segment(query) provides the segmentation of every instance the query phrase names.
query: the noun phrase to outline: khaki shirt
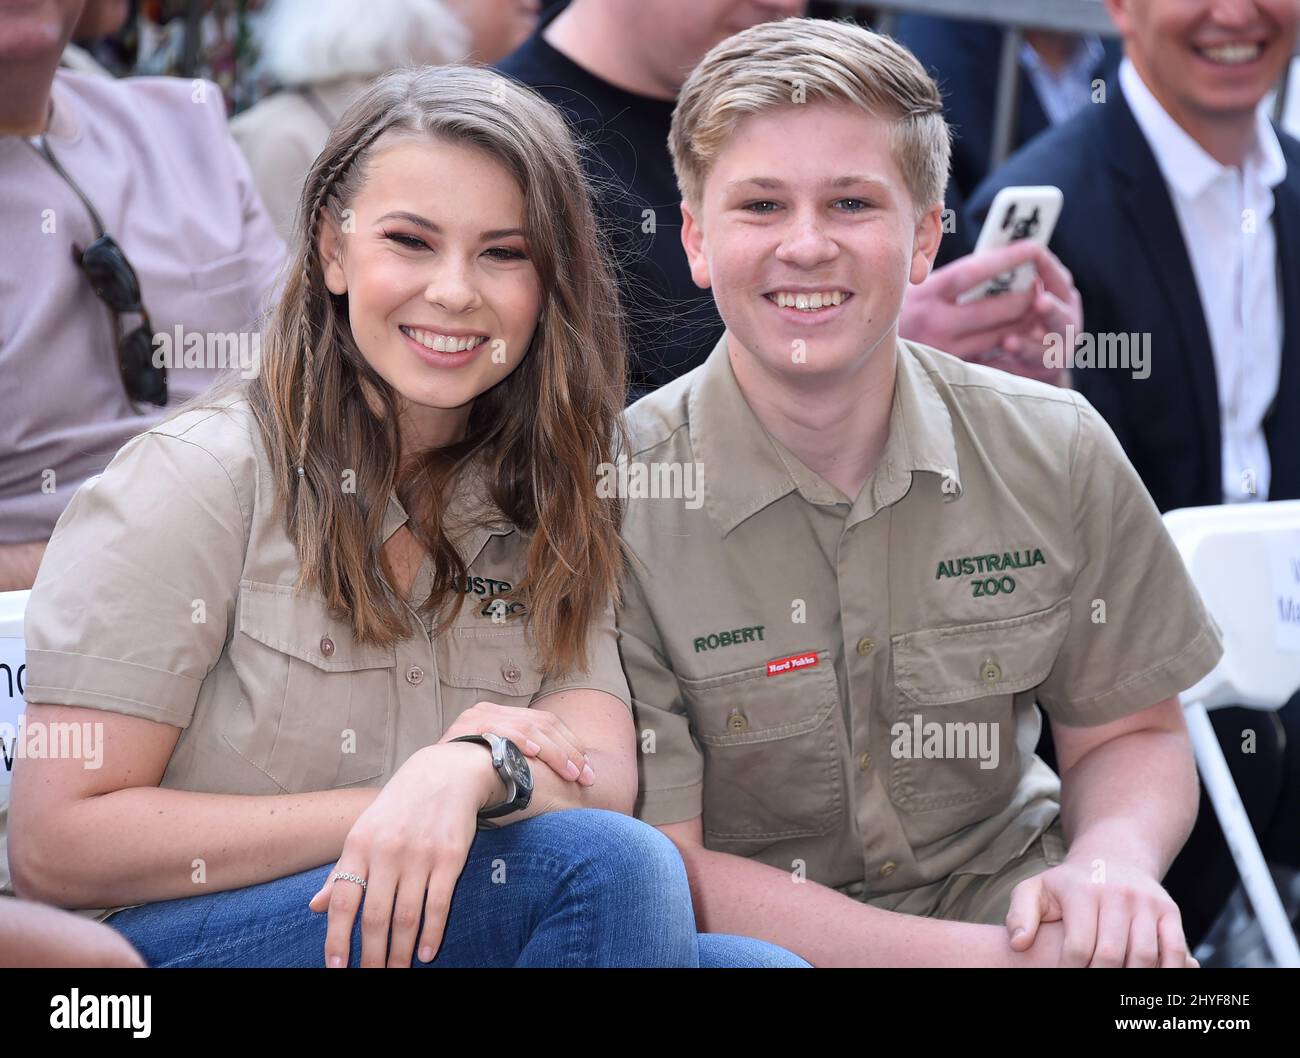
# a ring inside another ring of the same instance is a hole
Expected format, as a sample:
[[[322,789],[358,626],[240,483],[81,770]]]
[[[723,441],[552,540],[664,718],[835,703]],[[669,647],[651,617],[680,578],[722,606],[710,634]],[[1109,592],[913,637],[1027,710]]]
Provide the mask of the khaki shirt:
[[[1218,662],[1221,642],[1145,489],[1102,419],[1080,395],[969,364],[931,349],[900,340],[889,438],[877,468],[852,503],[765,433],[738,389],[723,337],[705,364],[631,407],[625,538],[636,557],[620,619],[621,652],[638,722],[641,772],[638,817],[657,825],[703,817],[705,844],[839,887],[855,883],[864,898],[923,886],[956,872],[993,873],[1027,849],[1058,815],[1059,780],[1034,754],[1042,709],[1067,726],[1097,725],[1142,710],[1190,686]],[[703,471],[703,489],[686,499],[661,498],[666,464],[683,483]]]
[[[590,672],[545,678],[521,617],[501,618],[493,600],[518,584],[525,567],[527,539],[496,512],[495,520],[481,523],[485,493],[477,477],[454,495],[448,517],[463,530],[454,537],[468,572],[465,602],[453,626],[435,640],[413,610],[409,612],[410,638],[391,648],[358,644],[346,623],[331,616],[318,592],[295,589],[299,565],[274,494],[272,472],[248,403],[229,397],[221,408],[188,411],[127,443],[103,474],[79,490],[54,531],[26,612],[27,701],[99,708],[182,728],[161,783],[166,788],[229,794],[282,794],[384,784],[415,750],[434,743],[460,714],[481,700],[524,707],[559,689],[592,688],[630,702],[619,662],[612,604],[590,635]],[[408,518],[395,497],[389,498],[382,532],[386,541]],[[426,557],[411,592],[415,604],[428,596],[431,564]],[[7,860],[0,845],[0,885],[8,892]]]

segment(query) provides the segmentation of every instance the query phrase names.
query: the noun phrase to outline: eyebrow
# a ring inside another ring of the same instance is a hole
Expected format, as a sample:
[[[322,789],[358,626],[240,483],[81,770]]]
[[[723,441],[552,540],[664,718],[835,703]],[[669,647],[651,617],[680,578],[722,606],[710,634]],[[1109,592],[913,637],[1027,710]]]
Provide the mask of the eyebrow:
[[[403,220],[417,227],[435,234],[442,234],[443,231],[439,225],[417,214],[406,211],[392,211],[380,217],[378,223],[390,219]],[[482,241],[491,241],[516,236],[525,237],[524,230],[517,228],[504,228],[485,231],[479,234]]]
[[[732,181],[725,185],[725,189],[729,191],[740,187],[749,186],[770,190],[783,189],[786,185],[780,178],[759,176]],[[832,188],[839,188],[864,184],[885,187],[886,183],[882,178],[867,175],[851,174],[839,177],[829,182],[828,186]]]

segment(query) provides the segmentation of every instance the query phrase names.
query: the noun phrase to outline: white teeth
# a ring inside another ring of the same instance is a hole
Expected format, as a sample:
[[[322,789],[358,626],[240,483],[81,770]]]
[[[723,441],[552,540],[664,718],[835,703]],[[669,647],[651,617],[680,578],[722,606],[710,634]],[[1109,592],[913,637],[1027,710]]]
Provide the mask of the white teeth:
[[[1252,61],[1261,51],[1260,45],[1251,43],[1231,44],[1208,48],[1198,49],[1202,55],[1217,63],[1228,65],[1234,65]]]
[[[477,336],[457,337],[416,329],[403,325],[399,329],[409,337],[431,350],[447,352],[461,352],[473,348],[487,340],[486,336]]]
[[[811,293],[778,291],[771,295],[779,307],[791,307],[804,311],[815,311],[825,307],[838,306],[848,296],[846,292],[836,291],[815,292]]]

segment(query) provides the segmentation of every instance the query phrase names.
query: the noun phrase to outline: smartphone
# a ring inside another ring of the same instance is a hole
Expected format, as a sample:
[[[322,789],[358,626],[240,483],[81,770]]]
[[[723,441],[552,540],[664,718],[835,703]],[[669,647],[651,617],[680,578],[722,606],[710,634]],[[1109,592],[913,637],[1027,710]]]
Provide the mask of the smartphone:
[[[1044,247],[1048,245],[1063,205],[1063,193],[1057,186],[1044,185],[1040,186],[1012,186],[1001,189],[992,202],[975,247],[975,253],[1007,246],[1022,239],[1030,239]],[[1027,290],[1031,284],[1035,273],[1034,264],[1028,263],[998,275],[960,295],[957,304],[965,304],[982,298]]]

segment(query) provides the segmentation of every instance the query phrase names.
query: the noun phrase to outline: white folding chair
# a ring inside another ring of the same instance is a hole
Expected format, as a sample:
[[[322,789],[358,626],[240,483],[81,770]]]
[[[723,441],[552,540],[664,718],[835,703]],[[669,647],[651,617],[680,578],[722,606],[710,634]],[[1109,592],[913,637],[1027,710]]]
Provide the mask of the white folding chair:
[[[25,659],[25,652],[23,640],[23,616],[30,592],[25,590],[0,593],[0,739],[4,744],[0,749],[6,759],[0,760],[0,804],[7,803],[12,761],[17,734],[18,719],[25,709],[22,693]]]
[[[1233,705],[1275,712],[1300,688],[1300,500],[1180,509],[1166,513],[1163,519],[1224,639],[1225,654],[1213,671],[1180,695],[1198,767],[1270,951],[1278,966],[1300,967],[1300,950],[1206,711]]]

